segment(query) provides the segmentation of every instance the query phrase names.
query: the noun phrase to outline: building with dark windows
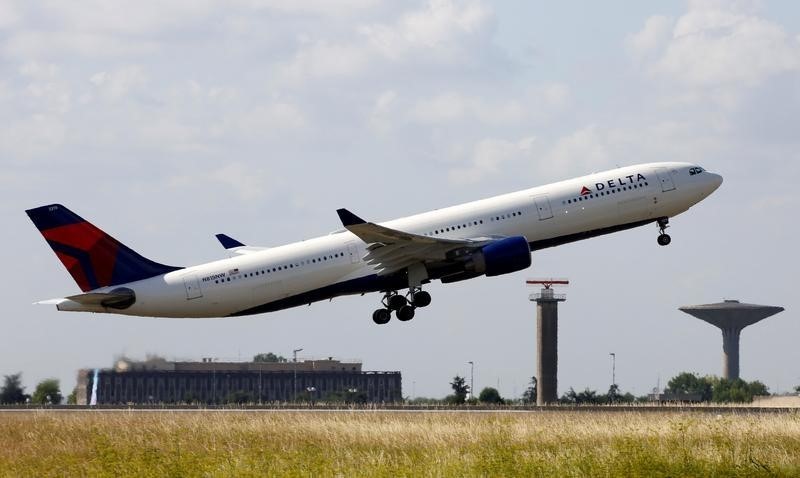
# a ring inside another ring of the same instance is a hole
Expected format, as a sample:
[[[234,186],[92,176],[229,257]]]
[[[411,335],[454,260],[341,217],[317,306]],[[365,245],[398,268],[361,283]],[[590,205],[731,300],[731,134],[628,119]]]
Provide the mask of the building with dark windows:
[[[78,405],[165,404],[280,403],[297,401],[330,402],[390,403],[402,401],[401,372],[362,371],[361,362],[343,362],[329,358],[324,360],[309,360],[294,362],[221,362],[205,359],[201,362],[171,362],[159,359],[140,362],[120,360],[113,369],[83,369],[78,372],[77,401]]]

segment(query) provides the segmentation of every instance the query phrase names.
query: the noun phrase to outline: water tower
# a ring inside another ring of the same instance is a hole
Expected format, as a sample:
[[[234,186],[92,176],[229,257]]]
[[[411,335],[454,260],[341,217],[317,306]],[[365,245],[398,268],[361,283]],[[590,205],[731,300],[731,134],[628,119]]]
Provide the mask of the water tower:
[[[557,346],[558,318],[558,303],[566,300],[566,294],[555,294],[551,286],[558,285],[568,286],[569,281],[565,279],[529,279],[525,282],[530,285],[542,285],[540,292],[531,294],[529,299],[537,304],[537,405],[544,405],[556,402],[558,398],[557,393]]]
[[[740,375],[739,361],[740,335],[742,329],[784,310],[784,308],[775,306],[769,306],[741,303],[737,300],[725,300],[720,303],[680,307],[679,310],[709,323],[721,329],[723,340],[723,377],[727,379],[738,379]]]

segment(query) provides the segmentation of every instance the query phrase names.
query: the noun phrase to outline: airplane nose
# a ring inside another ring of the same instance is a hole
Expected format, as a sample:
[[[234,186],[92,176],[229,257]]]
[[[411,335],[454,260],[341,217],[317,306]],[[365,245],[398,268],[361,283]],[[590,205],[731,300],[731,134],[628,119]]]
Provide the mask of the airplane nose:
[[[719,188],[723,181],[723,180],[722,176],[717,174],[711,173],[709,173],[708,176],[710,180],[709,183],[710,189],[709,194]]]

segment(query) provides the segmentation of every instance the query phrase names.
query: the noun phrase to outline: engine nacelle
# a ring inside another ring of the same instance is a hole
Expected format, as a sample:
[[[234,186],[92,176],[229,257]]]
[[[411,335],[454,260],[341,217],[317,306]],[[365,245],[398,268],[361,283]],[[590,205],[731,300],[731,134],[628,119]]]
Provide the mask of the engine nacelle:
[[[522,236],[514,236],[493,242],[485,246],[479,251],[474,252],[465,266],[466,273],[478,275],[495,276],[514,272],[528,268],[532,263],[530,249],[527,239]]]

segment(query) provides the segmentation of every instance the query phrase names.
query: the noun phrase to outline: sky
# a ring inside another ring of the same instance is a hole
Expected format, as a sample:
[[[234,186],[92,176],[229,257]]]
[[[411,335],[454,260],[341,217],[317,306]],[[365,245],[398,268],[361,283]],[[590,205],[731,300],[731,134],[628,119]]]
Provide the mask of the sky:
[[[559,321],[559,394],[570,388],[606,391],[611,382],[611,353],[616,353],[616,380],[622,390],[642,395],[681,371],[721,374],[721,332],[677,310],[678,306],[731,300],[785,306],[786,311],[742,332],[741,377],[762,380],[774,393],[800,385],[800,327],[796,287],[800,160],[800,5],[796,2],[721,1],[611,2],[306,0],[83,2],[0,0],[0,215],[4,224],[0,257],[6,271],[0,289],[0,375],[21,371],[29,392],[45,377],[59,378],[66,393],[73,388],[77,369],[111,366],[116,356],[241,360],[269,351],[289,357],[299,347],[301,358],[361,359],[366,370],[400,370],[406,396],[445,396],[453,375],[468,376],[474,361],[475,387],[496,386],[504,397],[518,397],[535,371],[535,304],[528,301],[527,277],[567,277],[570,281]],[[531,269],[508,275],[428,287],[434,302],[409,322],[375,326],[370,318],[380,299],[377,294],[342,298],[270,314],[230,319],[177,320],[58,312],[35,301],[77,293],[78,289],[23,211],[58,201],[147,257],[168,264],[189,265],[226,257],[213,235],[222,231],[250,245],[273,246],[322,235],[341,227],[334,209],[345,207],[370,220],[381,221],[631,164],[656,161],[691,161],[723,176],[726,182],[711,197],[671,221],[672,245],[659,248],[655,225],[535,252]]]

